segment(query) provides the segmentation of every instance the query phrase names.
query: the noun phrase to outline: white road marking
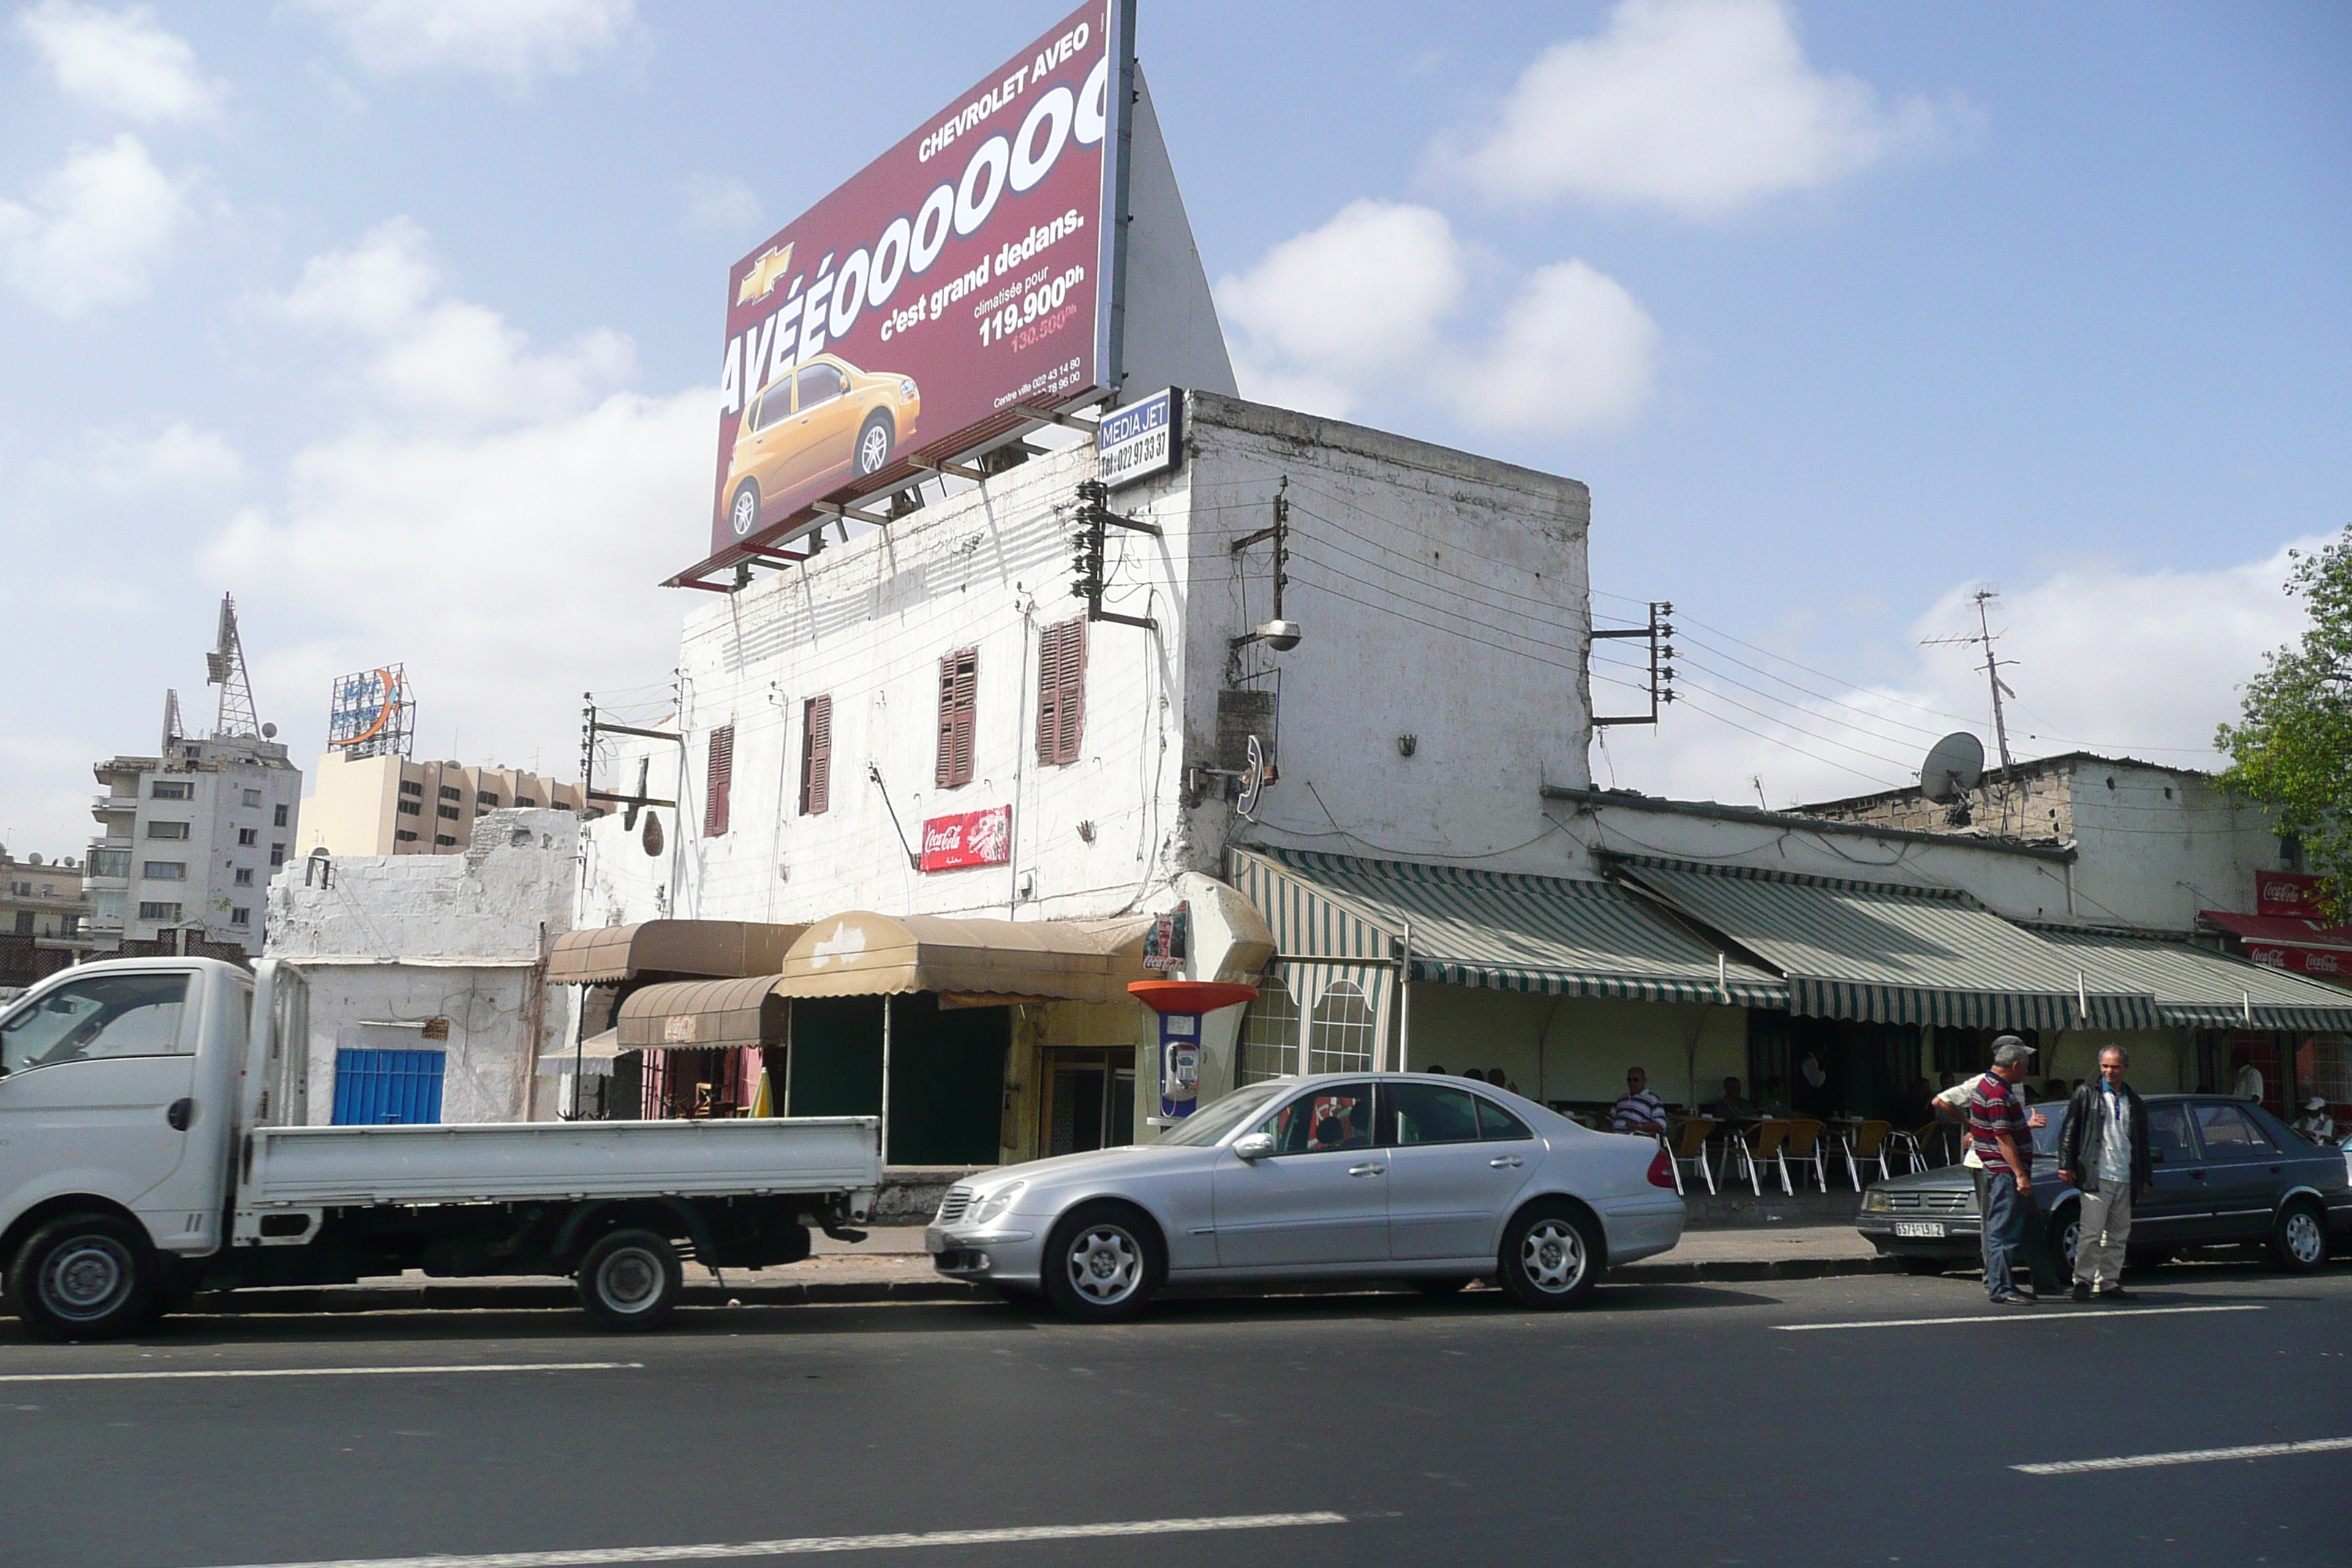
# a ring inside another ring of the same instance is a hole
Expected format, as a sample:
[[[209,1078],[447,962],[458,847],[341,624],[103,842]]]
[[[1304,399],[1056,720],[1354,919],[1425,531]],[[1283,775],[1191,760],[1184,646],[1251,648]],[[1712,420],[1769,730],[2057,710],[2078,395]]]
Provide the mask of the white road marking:
[[[919,1532],[800,1538],[732,1542],[486,1553],[475,1555],[440,1554],[388,1559],[351,1559],[242,1566],[246,1568],[592,1568],[596,1565],[739,1559],[793,1554],[932,1547],[1027,1543],[1039,1542],[1205,1532],[1346,1523],[1346,1514],[1318,1511]]]
[[[1779,1331],[1817,1331],[1835,1330],[1894,1328],[1953,1324],[2092,1321],[2136,1316],[2256,1311],[2269,1310],[2259,1304],[2138,1308],[2092,1307],[2050,1311],[2016,1311],[1937,1318],[1775,1325]]]
[[[2015,1465],[2010,1468],[2029,1475],[2053,1476],[2219,1461],[2247,1460],[2308,1454],[2352,1450],[2352,1436],[2296,1442],[2162,1453],[2085,1460]]]
[[[354,1376],[643,1369],[644,1363],[629,1363],[583,1362],[553,1363],[482,1363],[394,1366],[256,1369],[168,1370],[99,1373],[0,1374],[0,1384],[243,1378]]]

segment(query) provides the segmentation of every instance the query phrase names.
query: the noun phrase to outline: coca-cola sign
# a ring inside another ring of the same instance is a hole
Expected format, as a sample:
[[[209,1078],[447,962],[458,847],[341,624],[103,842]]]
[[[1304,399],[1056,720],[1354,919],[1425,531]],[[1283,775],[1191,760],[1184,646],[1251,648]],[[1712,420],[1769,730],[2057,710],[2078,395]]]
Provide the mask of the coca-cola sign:
[[[2320,879],[2315,875],[2273,871],[2256,873],[2256,913],[2264,916],[2274,916],[2319,921],[2325,919],[2316,900],[2315,890]]]
[[[1010,858],[1012,808],[1007,805],[971,812],[927,819],[923,825],[919,868],[925,872],[1006,864]]]

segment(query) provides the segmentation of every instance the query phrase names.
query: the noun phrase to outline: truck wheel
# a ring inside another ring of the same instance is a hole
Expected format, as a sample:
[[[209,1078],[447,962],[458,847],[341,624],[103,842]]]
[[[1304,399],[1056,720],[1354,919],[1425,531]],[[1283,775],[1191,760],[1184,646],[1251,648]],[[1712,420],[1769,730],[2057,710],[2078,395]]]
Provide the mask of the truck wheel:
[[[2308,1198],[2299,1198],[2283,1208],[2268,1243],[2273,1264],[2278,1269],[2289,1272],[2315,1272],[2326,1268],[2328,1258],[2328,1244],[2323,1211]]]
[[[1044,1281],[1049,1300],[1064,1316],[1083,1322],[1125,1321],[1143,1313],[1165,1273],[1165,1255],[1156,1228],[1138,1212],[1122,1203],[1103,1201],[1082,1205],[1054,1228],[1044,1256]]]
[[[109,1215],[86,1213],[54,1221],[37,1231],[18,1251],[7,1270],[7,1305],[26,1326],[43,1337],[61,1341],[110,1339],[133,1331],[149,1320],[160,1273],[146,1237],[135,1226]]]
[[[577,1273],[577,1285],[585,1310],[605,1327],[625,1331],[650,1331],[665,1322],[674,1309],[682,1287],[682,1271],[675,1250],[667,1239],[644,1228],[623,1228],[604,1236],[587,1252]]]
[[[1605,1245],[1598,1226],[1586,1215],[1557,1202],[1534,1204],[1516,1216],[1506,1231],[1499,1258],[1499,1277],[1504,1288],[1520,1306],[1558,1310],[1586,1300],[1605,1267]]]

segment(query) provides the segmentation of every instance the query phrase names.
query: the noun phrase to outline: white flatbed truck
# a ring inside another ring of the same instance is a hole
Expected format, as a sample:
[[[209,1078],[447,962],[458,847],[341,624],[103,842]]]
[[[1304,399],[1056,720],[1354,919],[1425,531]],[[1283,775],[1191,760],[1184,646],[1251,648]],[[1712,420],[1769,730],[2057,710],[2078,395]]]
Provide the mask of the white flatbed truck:
[[[293,964],[264,958],[250,972],[218,960],[163,958],[89,963],[49,976],[0,1013],[0,1303],[46,1338],[98,1339],[131,1332],[206,1290],[348,1282],[415,1269],[437,1277],[559,1274],[574,1278],[585,1310],[613,1329],[652,1329],[668,1317],[680,1291],[682,1258],[717,1268],[770,1267],[807,1258],[812,1226],[855,1240],[883,1179],[876,1117],[309,1127],[307,984]]]

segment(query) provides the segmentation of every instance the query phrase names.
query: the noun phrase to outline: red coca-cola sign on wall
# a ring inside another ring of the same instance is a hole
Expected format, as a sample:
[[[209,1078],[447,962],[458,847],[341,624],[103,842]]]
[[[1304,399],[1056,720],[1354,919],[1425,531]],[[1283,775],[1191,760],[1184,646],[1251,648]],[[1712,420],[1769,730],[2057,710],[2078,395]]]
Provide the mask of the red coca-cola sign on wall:
[[[2320,879],[2315,875],[2265,871],[2256,874],[2256,914],[2303,919],[2317,921],[2326,919],[2316,901],[2315,890]]]
[[[923,825],[919,868],[924,872],[1005,864],[1010,859],[1011,808],[1009,805],[977,811],[927,819]]]
[[[2352,955],[2331,948],[2280,946],[2249,941],[2245,949],[2246,957],[2255,963],[2283,971],[2331,981],[2352,981]]]

